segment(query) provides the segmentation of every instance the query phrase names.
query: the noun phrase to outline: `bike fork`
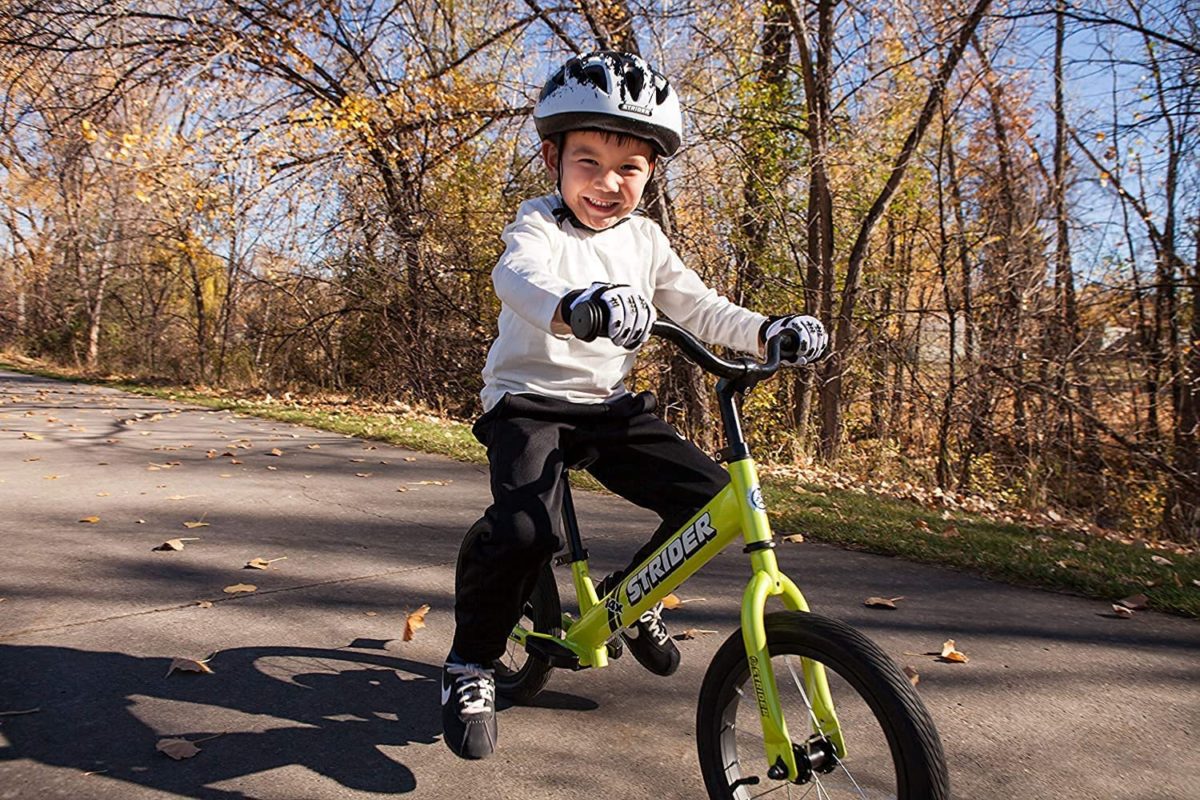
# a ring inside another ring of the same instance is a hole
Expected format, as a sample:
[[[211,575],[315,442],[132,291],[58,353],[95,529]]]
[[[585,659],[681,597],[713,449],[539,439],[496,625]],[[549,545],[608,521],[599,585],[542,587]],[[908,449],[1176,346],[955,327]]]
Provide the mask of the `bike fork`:
[[[797,756],[805,750],[793,742],[785,721],[769,652],[764,617],[765,602],[769,596],[781,595],[785,606],[791,611],[808,612],[808,606],[795,584],[779,572],[774,578],[766,572],[756,572],[747,588],[743,603],[742,629],[753,688],[762,726],[769,778],[779,780],[801,781],[812,775],[807,755]],[[808,659],[800,659],[804,693],[813,733],[827,739],[834,749],[838,758],[845,758],[846,750],[837,719],[823,665]]]

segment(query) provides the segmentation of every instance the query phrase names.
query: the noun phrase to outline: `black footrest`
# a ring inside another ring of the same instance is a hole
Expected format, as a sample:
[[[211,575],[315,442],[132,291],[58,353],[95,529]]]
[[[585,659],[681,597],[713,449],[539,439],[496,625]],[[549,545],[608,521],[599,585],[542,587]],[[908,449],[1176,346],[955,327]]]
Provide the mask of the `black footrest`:
[[[531,636],[525,640],[525,650],[529,653],[557,668],[580,669],[578,656],[566,646],[554,641]]]

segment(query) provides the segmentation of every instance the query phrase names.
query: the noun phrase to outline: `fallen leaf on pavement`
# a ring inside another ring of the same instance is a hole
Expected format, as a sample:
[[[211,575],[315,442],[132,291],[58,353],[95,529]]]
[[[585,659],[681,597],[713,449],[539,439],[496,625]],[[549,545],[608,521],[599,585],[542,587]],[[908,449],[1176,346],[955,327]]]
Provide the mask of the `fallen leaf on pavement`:
[[[967,663],[969,659],[966,654],[957,650],[955,640],[951,639],[945,642],[941,653],[938,660],[955,663]]]
[[[1121,606],[1131,610],[1142,610],[1148,608],[1149,604],[1149,600],[1147,596],[1141,592],[1118,601]]]
[[[364,478],[368,478],[372,476],[372,473],[365,473],[361,472],[359,473],[355,473],[357,477]]]
[[[207,661],[211,660],[211,656],[203,661],[185,658],[173,658],[169,666],[166,676],[170,676],[175,671],[182,671],[209,674],[213,674],[213,670],[207,666]]]
[[[421,607],[407,615],[403,637],[403,641],[412,641],[416,631],[426,626],[425,619],[426,614],[430,611],[430,605],[424,603]]]
[[[789,534],[782,537],[783,542],[796,543],[804,543],[804,538],[803,534],[796,533],[794,534]]]
[[[685,630],[681,633],[674,636],[673,638],[679,640],[689,640],[697,638],[698,636],[715,634],[718,632],[714,630],[699,629],[695,628],[690,628]]]
[[[896,602],[905,598],[902,596],[891,598],[886,598],[873,596],[868,598],[863,602],[866,607],[876,608],[897,609]]]
[[[320,449],[320,445],[315,443],[306,445],[307,450],[308,449]]]
[[[157,742],[156,747],[157,750],[176,760],[191,758],[200,752],[200,748],[188,740],[182,739],[162,739]]]
[[[280,560],[286,560],[287,557],[281,557],[273,559],[268,559],[256,558],[249,561],[244,565],[244,568],[265,570],[268,569],[270,564]]]
[[[88,516],[83,518],[78,521],[82,523],[87,523],[94,524],[99,522],[100,518],[97,516]]]
[[[38,434],[28,432],[24,432],[21,438],[31,440],[43,440],[42,436]]]
[[[905,665],[902,670],[914,687],[919,684],[919,674],[913,667]]]
[[[210,608],[214,605],[211,601],[203,600],[201,601],[197,601],[196,605],[201,608]]]
[[[184,542],[194,541],[198,541],[199,537],[182,537],[168,540],[152,549],[158,551],[181,551],[184,547]]]
[[[404,457],[403,461],[410,462],[415,462],[417,459],[414,457]]]
[[[1131,618],[1135,614],[1134,610],[1119,604],[1113,603],[1111,607],[1116,616],[1122,618]]]
[[[185,521],[183,524],[186,528],[191,529],[210,526],[210,524],[206,522],[200,521]]]
[[[279,457],[283,455],[282,451],[277,448],[272,448],[268,453],[268,455]]]
[[[258,590],[256,585],[240,583],[228,586],[223,589],[224,593],[228,594],[249,593]]]
[[[405,486],[401,486],[396,489],[397,492],[405,492],[409,491],[407,487]]]

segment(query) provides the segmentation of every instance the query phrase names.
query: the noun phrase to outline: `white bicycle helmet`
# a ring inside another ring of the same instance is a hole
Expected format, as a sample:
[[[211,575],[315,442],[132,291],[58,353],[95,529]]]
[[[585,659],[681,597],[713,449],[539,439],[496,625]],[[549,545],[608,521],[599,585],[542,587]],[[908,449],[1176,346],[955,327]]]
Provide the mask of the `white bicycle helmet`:
[[[639,55],[603,50],[572,58],[549,78],[542,91],[533,113],[538,133],[543,140],[573,130],[589,128],[634,135],[649,140],[661,155],[672,156],[681,145],[682,119],[678,97],[665,77],[653,70]]]

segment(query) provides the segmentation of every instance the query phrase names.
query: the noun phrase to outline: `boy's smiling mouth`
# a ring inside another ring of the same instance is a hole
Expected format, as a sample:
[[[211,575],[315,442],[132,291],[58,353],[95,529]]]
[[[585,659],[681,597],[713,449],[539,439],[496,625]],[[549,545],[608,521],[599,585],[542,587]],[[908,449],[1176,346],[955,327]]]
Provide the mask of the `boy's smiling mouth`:
[[[602,201],[590,197],[584,196],[583,199],[590,205],[600,210],[611,210],[619,205],[619,201]]]

